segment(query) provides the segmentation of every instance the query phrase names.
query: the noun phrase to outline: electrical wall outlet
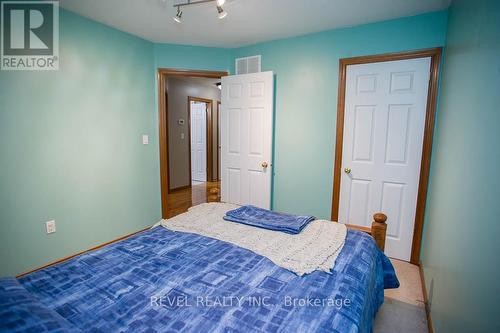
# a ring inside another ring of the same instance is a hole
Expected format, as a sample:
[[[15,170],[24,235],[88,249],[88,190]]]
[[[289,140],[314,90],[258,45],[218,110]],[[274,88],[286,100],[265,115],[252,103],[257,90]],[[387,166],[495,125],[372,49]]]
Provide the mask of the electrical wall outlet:
[[[45,222],[46,233],[48,234],[55,233],[56,231],[56,224],[55,220],[53,220]]]

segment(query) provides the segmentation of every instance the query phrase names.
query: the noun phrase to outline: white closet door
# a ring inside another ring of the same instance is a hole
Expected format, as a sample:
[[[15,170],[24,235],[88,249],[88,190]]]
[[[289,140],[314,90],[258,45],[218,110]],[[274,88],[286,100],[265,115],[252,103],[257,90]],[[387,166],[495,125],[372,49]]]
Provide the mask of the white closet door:
[[[391,257],[406,260],[410,259],[419,180],[430,70],[430,58],[414,59],[347,66],[343,147],[342,154],[342,173],[340,193],[339,222],[363,226],[370,226],[373,212],[381,211],[388,215],[388,228],[385,252]]]

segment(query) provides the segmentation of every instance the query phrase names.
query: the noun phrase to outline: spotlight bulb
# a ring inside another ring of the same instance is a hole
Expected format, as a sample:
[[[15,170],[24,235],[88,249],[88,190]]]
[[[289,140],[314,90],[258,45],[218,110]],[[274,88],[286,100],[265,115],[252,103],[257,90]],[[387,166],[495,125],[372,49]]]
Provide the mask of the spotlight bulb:
[[[221,8],[223,7],[217,6],[218,16],[219,19],[223,19],[227,16],[227,12],[223,10],[225,9]]]
[[[174,21],[178,23],[181,23],[182,21],[182,10],[181,12],[179,6],[177,9],[177,13],[173,18]]]

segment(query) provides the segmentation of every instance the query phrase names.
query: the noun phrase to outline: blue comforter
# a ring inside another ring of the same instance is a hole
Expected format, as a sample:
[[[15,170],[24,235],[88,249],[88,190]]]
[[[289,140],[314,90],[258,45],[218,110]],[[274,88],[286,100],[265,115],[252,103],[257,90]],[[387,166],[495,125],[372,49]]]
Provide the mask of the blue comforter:
[[[158,227],[127,239],[36,272],[19,279],[22,286],[34,297],[77,329],[88,332],[259,332],[371,332],[374,315],[383,301],[383,289],[395,287],[399,284],[391,264],[385,255],[379,251],[371,237],[357,231],[348,231],[345,245],[338,258],[331,274],[317,271],[301,277],[274,264],[266,258],[231,244],[198,235],[171,231]],[[11,324],[9,331],[24,331],[37,324],[29,316],[13,325],[11,321],[17,309],[0,302],[0,331],[7,330],[5,325]],[[63,325],[58,331],[66,331]]]
[[[244,224],[267,229],[292,234],[300,233],[303,228],[311,221],[315,220],[315,216],[301,216],[282,213],[272,211],[260,208],[250,205],[246,205],[227,212],[223,218],[225,220]]]

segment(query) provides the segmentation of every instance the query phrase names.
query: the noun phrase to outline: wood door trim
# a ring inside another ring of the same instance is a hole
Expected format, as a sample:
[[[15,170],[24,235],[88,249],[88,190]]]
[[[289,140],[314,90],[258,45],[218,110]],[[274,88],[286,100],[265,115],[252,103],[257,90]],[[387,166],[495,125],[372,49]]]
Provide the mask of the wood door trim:
[[[217,167],[217,174],[215,178],[216,181],[220,181],[220,177],[219,176],[221,172],[220,173],[220,168],[221,166],[219,162],[220,160],[220,154],[219,150],[220,142],[220,113],[221,107],[220,109],[221,103],[221,101],[217,101],[217,143],[216,147],[217,157],[217,163],[216,161]]]
[[[442,51],[442,47],[405,52],[345,58],[339,60],[339,80],[338,93],[336,134],[333,189],[331,218],[334,222],[338,220],[340,192],[343,138],[345,103],[345,94],[346,74],[347,66],[351,65],[381,62],[413,59],[431,57],[430,73],[424,130],[423,146],[416,209],[414,228],[410,262],[414,264],[419,263],[426,202],[429,179],[430,165],[435,118],[438,85]]]
[[[159,137],[159,149],[160,171],[161,204],[162,210],[162,218],[165,219],[168,217],[168,204],[167,202],[169,186],[169,176],[168,172],[169,168],[168,133],[168,110],[166,84],[167,77],[175,76],[180,77],[190,76],[193,77],[220,78],[229,75],[229,72],[217,71],[191,70],[166,68],[158,68],[157,71],[158,93]]]
[[[206,152],[207,156],[206,163],[206,167],[207,181],[212,181],[213,167],[213,145],[212,130],[213,126],[212,113],[213,101],[210,99],[188,96],[188,124],[189,146],[189,179],[190,185],[192,182],[192,174],[191,169],[192,165],[191,154],[191,117],[190,119],[191,111],[191,102],[201,102],[207,104],[206,113]]]

